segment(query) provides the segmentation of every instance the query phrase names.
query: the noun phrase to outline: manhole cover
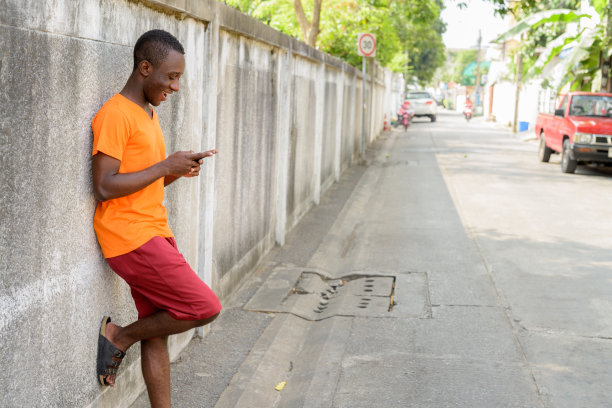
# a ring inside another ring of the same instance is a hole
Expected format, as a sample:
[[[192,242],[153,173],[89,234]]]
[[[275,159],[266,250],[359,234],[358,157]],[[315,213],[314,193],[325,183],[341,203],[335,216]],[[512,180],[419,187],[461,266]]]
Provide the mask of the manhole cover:
[[[265,312],[279,312],[290,313],[308,320],[320,320],[335,316],[386,317],[430,317],[426,274],[420,273],[405,273],[397,275],[391,275],[359,272],[339,277],[332,276],[320,270],[277,267],[245,307],[246,310]],[[406,297],[398,304],[398,286],[400,282]]]
[[[310,320],[319,320],[333,316],[379,316],[386,315],[392,308],[395,277],[391,276],[366,276],[356,275],[346,276],[336,279],[331,279],[316,272],[306,271],[301,274],[288,296],[284,299],[283,304],[289,307],[290,312]]]

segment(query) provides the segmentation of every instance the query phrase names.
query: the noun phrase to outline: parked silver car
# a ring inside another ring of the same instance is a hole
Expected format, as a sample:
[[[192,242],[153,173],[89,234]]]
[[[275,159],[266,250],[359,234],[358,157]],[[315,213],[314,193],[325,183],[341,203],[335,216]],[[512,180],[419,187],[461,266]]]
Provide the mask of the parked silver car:
[[[411,107],[414,109],[414,116],[419,117],[426,116],[430,118],[431,122],[435,122],[437,118],[437,104],[430,93],[426,91],[409,91],[406,96],[406,101],[410,102]]]

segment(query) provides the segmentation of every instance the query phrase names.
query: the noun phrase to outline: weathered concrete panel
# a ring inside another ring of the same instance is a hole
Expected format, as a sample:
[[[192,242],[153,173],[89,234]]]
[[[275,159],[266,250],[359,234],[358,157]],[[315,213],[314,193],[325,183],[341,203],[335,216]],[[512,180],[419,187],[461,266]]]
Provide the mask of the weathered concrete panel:
[[[353,160],[354,142],[354,133],[357,126],[357,122],[355,110],[356,106],[354,100],[356,97],[356,92],[355,85],[356,79],[354,76],[346,79],[343,95],[344,101],[343,121],[346,125],[342,129],[342,137],[341,144],[342,156],[341,170],[343,170],[351,164]]]
[[[353,139],[353,153],[354,157],[359,157],[361,152],[362,138],[362,128],[364,123],[366,130],[368,127],[368,120],[366,116],[365,120],[362,119],[364,114],[363,109],[363,85],[361,76],[356,78],[355,89],[355,96],[352,102],[354,105],[354,121],[355,127],[352,135]],[[367,83],[366,86],[366,105],[369,105],[367,97]]]
[[[217,122],[217,147],[220,151],[216,167],[217,203],[215,218],[215,256],[218,275],[223,276],[242,261],[244,257],[262,241],[272,237],[274,217],[273,195],[275,168],[276,119],[275,114],[277,103],[276,84],[277,55],[270,47],[223,32],[221,36],[219,55],[219,84]],[[253,260],[243,267],[253,268]]]
[[[336,122],[340,119],[336,111],[337,107],[337,98],[339,85],[337,83],[337,74],[333,72],[327,74],[327,80],[325,86],[324,132],[323,134],[322,157],[322,167],[321,171],[320,184],[326,187],[333,181],[334,173],[334,160],[336,153]]]
[[[287,191],[287,224],[292,227],[310,207],[314,196],[314,185],[312,176],[314,171],[314,145],[316,104],[315,91],[315,79],[316,67],[308,61],[303,59],[296,59],[294,63],[294,73],[292,83],[292,111],[291,116],[292,120],[290,141],[289,178],[289,185]]]

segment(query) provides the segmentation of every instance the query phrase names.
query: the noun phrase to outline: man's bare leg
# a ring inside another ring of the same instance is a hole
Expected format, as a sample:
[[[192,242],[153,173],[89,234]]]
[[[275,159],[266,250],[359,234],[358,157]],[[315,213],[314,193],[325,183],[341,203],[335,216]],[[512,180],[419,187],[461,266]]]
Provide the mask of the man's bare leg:
[[[170,408],[170,367],[169,356],[167,346],[167,337],[160,337],[141,341],[141,364],[149,398],[151,404],[151,408]]]
[[[145,318],[138,320],[127,326],[123,327],[117,325],[111,322],[107,325],[106,332],[106,338],[116,347],[125,352],[130,347],[135,343],[142,340],[158,337],[163,337],[184,332],[188,330],[208,324],[215,320],[218,314],[208,318],[200,320],[177,320],[171,317],[167,311],[159,311]],[[114,386],[115,376],[111,375],[104,377],[110,386]]]

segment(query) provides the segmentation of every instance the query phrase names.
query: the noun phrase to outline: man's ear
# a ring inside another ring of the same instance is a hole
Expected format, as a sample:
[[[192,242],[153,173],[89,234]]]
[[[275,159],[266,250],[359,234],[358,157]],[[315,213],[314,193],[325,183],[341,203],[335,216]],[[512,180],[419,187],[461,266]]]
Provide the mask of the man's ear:
[[[153,65],[147,60],[142,60],[138,65],[138,70],[141,75],[146,78],[151,75],[151,74],[153,70]]]

